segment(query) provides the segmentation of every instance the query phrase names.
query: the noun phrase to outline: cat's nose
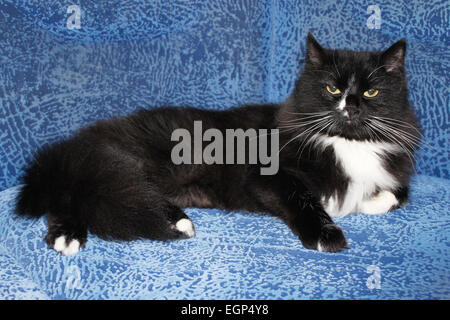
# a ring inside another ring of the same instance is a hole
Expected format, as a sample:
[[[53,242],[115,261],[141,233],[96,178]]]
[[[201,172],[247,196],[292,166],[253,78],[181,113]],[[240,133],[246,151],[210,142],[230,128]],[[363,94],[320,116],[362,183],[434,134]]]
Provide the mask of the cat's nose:
[[[361,110],[360,108],[355,106],[350,105],[346,108],[345,112],[346,110],[349,119],[352,120],[359,118],[361,114]]]
[[[345,108],[342,110],[345,116],[351,120],[354,120],[360,117],[362,113],[362,111],[360,103],[360,99],[355,95],[348,95],[346,98]]]
[[[337,109],[342,117],[343,117],[349,120],[353,120],[359,118],[359,117],[361,113],[360,102],[357,96],[353,95],[347,95],[349,96],[344,96],[342,100],[340,101],[338,106]]]

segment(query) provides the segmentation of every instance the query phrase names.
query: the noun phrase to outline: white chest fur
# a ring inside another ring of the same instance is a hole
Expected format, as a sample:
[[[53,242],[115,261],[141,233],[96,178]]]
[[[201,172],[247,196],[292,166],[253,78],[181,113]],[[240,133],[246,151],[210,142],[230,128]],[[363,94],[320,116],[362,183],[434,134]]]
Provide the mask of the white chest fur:
[[[393,190],[397,185],[396,179],[384,168],[382,155],[388,153],[394,153],[399,151],[398,147],[392,144],[386,143],[349,140],[339,137],[322,136],[316,140],[325,147],[332,146],[335,153],[336,161],[339,162],[350,181],[343,200],[341,204],[337,201],[336,194],[332,195],[328,201],[323,203],[326,211],[332,216],[344,216],[350,213],[360,211],[363,201],[368,200],[378,188],[382,190]]]

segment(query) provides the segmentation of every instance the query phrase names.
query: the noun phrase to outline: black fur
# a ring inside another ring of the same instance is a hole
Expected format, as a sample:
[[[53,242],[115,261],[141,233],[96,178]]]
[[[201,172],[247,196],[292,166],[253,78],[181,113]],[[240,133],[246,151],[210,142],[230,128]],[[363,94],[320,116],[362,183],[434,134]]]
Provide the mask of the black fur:
[[[384,52],[359,52],[323,49],[310,34],[307,41],[307,62],[290,98],[280,105],[246,106],[223,111],[211,111],[185,107],[142,110],[127,117],[103,121],[82,130],[75,137],[41,150],[23,177],[23,187],[18,197],[17,212],[35,217],[47,214],[49,229],[46,239],[51,247],[56,238],[63,234],[69,239],[78,239],[83,246],[89,231],[105,239],[130,240],[140,238],[163,240],[183,238],[183,234],[173,227],[180,218],[188,218],[181,208],[188,207],[216,208],[270,213],[284,220],[307,248],[318,249],[319,240],[323,251],[337,252],[348,246],[343,233],[324,210],[319,199],[330,196],[334,192],[343,197],[349,180],[336,160],[332,148],[319,149],[304,133],[310,128],[312,134],[320,131],[311,124],[292,128],[284,127],[297,121],[306,121],[312,112],[334,111],[338,98],[325,90],[326,85],[334,85],[343,91],[354,74],[354,84],[347,98],[350,123],[338,113],[333,113],[333,125],[326,130],[328,135],[366,141],[382,140],[395,143],[390,136],[374,135],[363,125],[372,114],[400,120],[397,126],[415,138],[415,145],[402,143],[412,153],[419,140],[417,121],[408,102],[403,62],[406,47],[403,39]],[[216,128],[224,132],[226,128],[259,129],[280,128],[280,169],[276,175],[266,176],[260,174],[260,165],[208,165],[204,164],[174,165],[170,156],[172,148],[176,143],[169,140],[174,129],[185,128],[192,132],[194,120],[203,120],[203,129]],[[401,188],[393,191],[403,204],[407,201],[407,188],[413,164],[407,153],[384,154],[385,167],[399,182]],[[379,88],[380,92],[377,98],[365,99],[361,93],[373,87]]]

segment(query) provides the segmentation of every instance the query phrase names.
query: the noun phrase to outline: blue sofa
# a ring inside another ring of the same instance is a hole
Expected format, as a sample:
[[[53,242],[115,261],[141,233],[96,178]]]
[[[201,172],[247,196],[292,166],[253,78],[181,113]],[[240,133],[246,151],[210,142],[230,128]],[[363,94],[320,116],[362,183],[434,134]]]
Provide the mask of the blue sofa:
[[[415,1],[376,1],[378,8],[370,7],[373,1],[280,1],[239,0],[227,1],[173,0],[133,1],[47,0],[5,0],[0,4],[0,298],[5,299],[450,299],[450,241],[449,78],[450,70],[448,25],[450,6],[447,0]],[[425,140],[417,157],[417,174],[412,181],[410,205],[378,217],[358,214],[336,220],[346,234],[351,249],[335,254],[308,251],[282,222],[270,216],[190,208],[186,211],[196,225],[197,237],[168,243],[146,240],[127,242],[106,242],[90,234],[85,250],[74,256],[62,256],[47,248],[43,239],[47,229],[45,218],[32,220],[16,217],[13,210],[23,168],[38,148],[70,136],[82,127],[101,119],[128,114],[140,108],[186,105],[217,109],[248,103],[280,102],[287,98],[304,61],[304,42],[309,29],[323,46],[361,50],[381,50],[402,37],[408,40],[407,62],[410,96],[424,130]]]

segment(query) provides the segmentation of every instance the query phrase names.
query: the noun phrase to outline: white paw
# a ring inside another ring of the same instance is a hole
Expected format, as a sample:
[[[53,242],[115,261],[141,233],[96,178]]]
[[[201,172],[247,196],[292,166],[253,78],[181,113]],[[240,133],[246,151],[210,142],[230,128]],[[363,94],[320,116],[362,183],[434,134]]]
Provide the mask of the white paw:
[[[53,247],[54,250],[64,255],[72,255],[77,253],[80,249],[80,243],[79,241],[75,239],[71,240],[69,244],[67,244],[66,239],[67,238],[63,235],[55,239],[55,241]]]
[[[183,233],[189,238],[194,237],[195,235],[195,231],[194,226],[191,220],[184,218],[182,219],[181,219],[175,224],[175,228],[179,231]]]
[[[399,204],[398,200],[392,192],[388,191],[382,191],[370,199],[363,201],[359,209],[360,212],[367,214],[383,214],[389,211],[393,207]]]
[[[322,252],[324,252],[323,246],[321,245],[320,240],[317,245],[317,251]]]

